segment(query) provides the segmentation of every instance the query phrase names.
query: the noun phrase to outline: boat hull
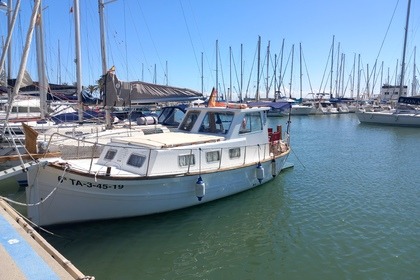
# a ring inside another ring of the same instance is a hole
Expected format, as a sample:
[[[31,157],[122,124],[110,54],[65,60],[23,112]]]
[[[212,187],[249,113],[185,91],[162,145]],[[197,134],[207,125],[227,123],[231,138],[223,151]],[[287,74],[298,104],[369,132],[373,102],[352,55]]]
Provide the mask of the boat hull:
[[[420,114],[397,114],[390,112],[355,112],[358,118],[361,123],[375,124],[386,125],[398,126],[415,127],[420,127]]]
[[[264,170],[263,178],[261,172],[257,172],[257,164],[205,173],[200,175],[196,174],[160,177],[111,178],[88,176],[78,172],[68,172],[51,164],[34,168],[28,172],[28,185],[26,192],[28,207],[28,218],[38,225],[43,226],[59,224],[129,217],[146,215],[170,211],[200,204],[232,195],[258,186],[273,179],[282,169],[290,152],[286,152],[277,157],[274,163],[270,160],[261,163]],[[197,197],[196,185],[200,176],[205,184],[205,194],[200,201]],[[261,177],[259,181],[257,176]]]

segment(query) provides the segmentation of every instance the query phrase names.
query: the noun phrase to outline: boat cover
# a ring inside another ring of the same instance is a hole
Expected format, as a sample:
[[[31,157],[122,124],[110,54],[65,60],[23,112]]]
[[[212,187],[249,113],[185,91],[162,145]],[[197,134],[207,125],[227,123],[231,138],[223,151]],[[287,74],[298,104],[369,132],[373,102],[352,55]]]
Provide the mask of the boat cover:
[[[139,81],[127,82],[120,81],[112,71],[110,71],[103,76],[104,82],[103,92],[100,93],[104,96],[104,106],[127,106],[131,103],[144,103],[142,104],[165,102],[179,102],[195,100],[202,97],[202,94],[196,91],[189,89],[148,83]]]
[[[289,102],[283,101],[285,102],[279,101],[268,102],[266,101],[261,101],[257,102],[251,102],[247,103],[249,107],[270,107],[274,109],[286,110],[287,109],[291,108],[291,103]]]
[[[398,102],[401,103],[409,104],[414,105],[420,105],[420,96],[415,96],[411,97],[399,97]]]

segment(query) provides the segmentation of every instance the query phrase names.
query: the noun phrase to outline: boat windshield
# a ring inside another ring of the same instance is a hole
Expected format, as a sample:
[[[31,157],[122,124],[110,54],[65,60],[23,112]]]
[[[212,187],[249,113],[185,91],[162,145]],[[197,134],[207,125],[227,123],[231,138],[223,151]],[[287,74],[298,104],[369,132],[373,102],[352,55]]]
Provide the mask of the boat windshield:
[[[186,116],[185,116],[183,121],[179,127],[180,130],[191,131],[200,113],[199,111],[188,111]]]
[[[252,132],[261,131],[263,128],[263,121],[259,112],[254,112],[250,113],[247,113],[244,118],[241,125],[240,129],[239,134],[249,133]]]
[[[221,134],[225,134],[229,131],[234,115],[232,112],[207,112],[200,126],[199,132],[203,132]]]

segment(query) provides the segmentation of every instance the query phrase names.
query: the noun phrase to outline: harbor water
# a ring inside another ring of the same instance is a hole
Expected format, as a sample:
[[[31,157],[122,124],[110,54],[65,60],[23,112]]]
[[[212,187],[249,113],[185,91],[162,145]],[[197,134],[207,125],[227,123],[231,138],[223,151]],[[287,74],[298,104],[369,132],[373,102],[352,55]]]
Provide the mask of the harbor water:
[[[354,114],[309,116],[292,116],[291,133],[292,152],[287,160],[295,166],[284,171],[271,182],[240,194],[196,207],[151,216],[50,227],[42,235],[61,253],[86,275],[92,275],[99,279],[321,279],[420,279],[420,129],[366,125],[360,124]],[[12,182],[8,181],[0,184],[0,191],[14,198]],[[288,118],[269,118],[274,125],[278,123],[284,125]]]

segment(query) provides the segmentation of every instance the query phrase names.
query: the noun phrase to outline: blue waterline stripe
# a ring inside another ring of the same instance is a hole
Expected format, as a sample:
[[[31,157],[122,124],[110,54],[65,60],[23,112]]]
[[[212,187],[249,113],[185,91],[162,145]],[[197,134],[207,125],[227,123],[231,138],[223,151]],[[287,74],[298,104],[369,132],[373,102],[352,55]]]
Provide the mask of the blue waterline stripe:
[[[10,255],[16,264],[27,278],[28,279],[37,279],[41,280],[50,279],[59,279],[55,272],[53,272],[43,259],[35,252],[25,239],[21,238],[15,228],[11,226],[5,218],[0,214],[0,243]]]

